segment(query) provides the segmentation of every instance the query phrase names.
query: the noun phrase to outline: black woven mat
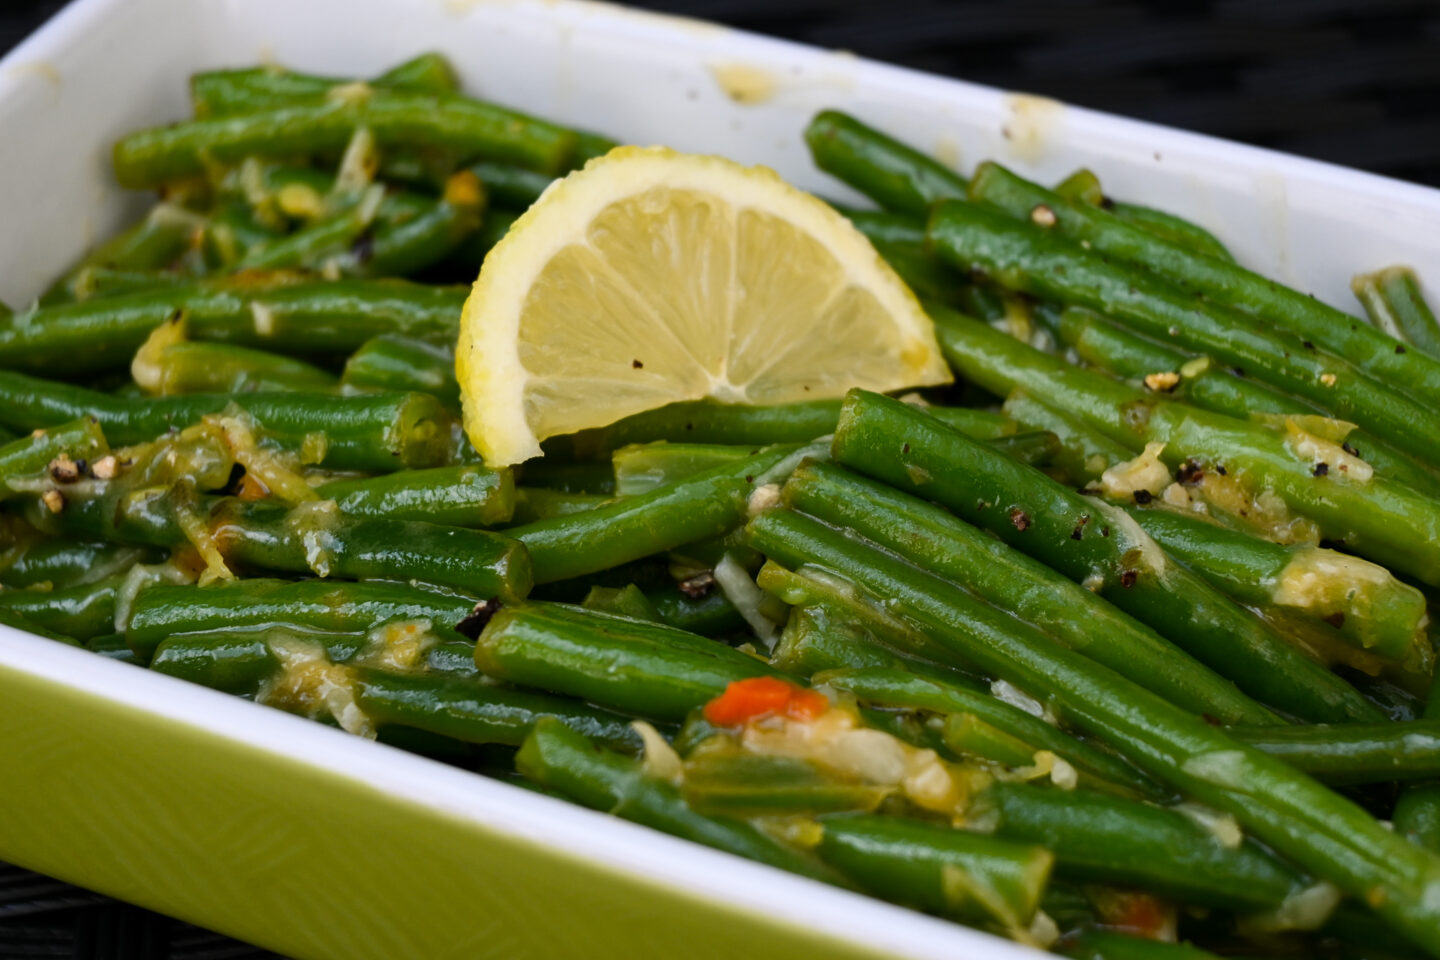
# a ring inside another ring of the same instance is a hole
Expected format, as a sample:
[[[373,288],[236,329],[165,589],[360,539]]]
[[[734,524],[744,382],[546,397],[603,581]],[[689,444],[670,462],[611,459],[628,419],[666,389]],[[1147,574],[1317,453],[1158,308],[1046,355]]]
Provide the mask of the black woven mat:
[[[940,73],[1056,97],[1066,101],[1281,149],[1433,185],[1440,179],[1440,0],[924,0],[878,3],[868,0],[641,0],[636,6],[698,16],[753,30]],[[0,865],[0,959],[63,958],[81,960],[261,960],[275,955],[35,874]],[[0,52],[6,51],[62,6],[64,0],[0,0]]]

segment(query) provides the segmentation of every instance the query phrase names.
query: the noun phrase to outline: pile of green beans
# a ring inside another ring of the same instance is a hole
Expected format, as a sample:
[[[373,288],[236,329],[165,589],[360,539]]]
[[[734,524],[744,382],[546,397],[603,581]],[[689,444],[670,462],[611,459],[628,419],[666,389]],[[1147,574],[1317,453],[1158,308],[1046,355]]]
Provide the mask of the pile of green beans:
[[[63,274],[29,309],[0,311],[0,624],[489,773],[501,756],[526,786],[816,881],[869,894],[1067,956],[1104,960],[1199,960],[1214,956],[1440,957],[1440,717],[1428,601],[1440,580],[1440,331],[1413,270],[1391,266],[1354,279],[1369,325],[1244,268],[1208,230],[1170,213],[1113,199],[1089,169],[1049,188],[989,162],[968,177],[842,112],[823,111],[803,134],[817,165],[879,207],[841,210],[925,303],[960,386],[893,398],[866,392],[771,407],[681,402],[544,444],[544,456],[510,469],[486,467],[461,433],[453,347],[467,287],[487,252],[549,184],[614,142],[464,96],[444,58],[426,53],[365,81],[269,68],[212,71],[191,77],[194,119],[124,137],[113,151],[117,179],[166,198]]]

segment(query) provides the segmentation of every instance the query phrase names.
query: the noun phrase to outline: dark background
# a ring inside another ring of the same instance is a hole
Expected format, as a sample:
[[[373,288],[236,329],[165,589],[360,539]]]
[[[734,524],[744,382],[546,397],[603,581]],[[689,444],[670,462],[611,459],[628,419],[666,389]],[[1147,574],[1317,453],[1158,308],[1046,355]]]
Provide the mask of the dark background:
[[[643,0],[633,6],[684,14],[959,78],[1042,94],[1075,103],[1440,186],[1440,0],[904,0]],[[73,958],[77,960],[255,960],[272,955],[23,871],[0,865],[0,958]],[[63,5],[63,0],[0,0],[0,54],[9,49]]]

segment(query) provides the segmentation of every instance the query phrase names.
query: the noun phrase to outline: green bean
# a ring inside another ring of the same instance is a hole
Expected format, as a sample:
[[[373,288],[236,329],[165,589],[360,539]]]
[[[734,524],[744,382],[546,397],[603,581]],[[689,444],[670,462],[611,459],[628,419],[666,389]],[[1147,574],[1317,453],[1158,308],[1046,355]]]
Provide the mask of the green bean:
[[[47,584],[56,590],[88,584],[122,574],[137,563],[154,563],[164,559],[154,551],[139,547],[46,538],[35,541],[17,552],[8,551],[0,556],[0,584],[13,588],[24,588]]]
[[[76,638],[60,632],[5,606],[0,606],[0,627],[7,627],[72,646],[81,646],[80,642]],[[0,595],[1,600],[5,595]]]
[[[1440,776],[1440,723],[1431,719],[1405,722],[1298,726],[1275,729],[1244,727],[1228,727],[1227,735],[1276,757],[1324,782],[1332,784],[1380,783],[1396,781],[1430,779]]]
[[[844,210],[842,211],[858,230],[876,245],[890,245],[908,249],[923,248],[926,242],[924,220],[922,216],[866,210]]]
[[[853,583],[822,569],[804,566],[789,570],[769,559],[757,575],[757,585],[794,607],[820,607],[835,624],[860,632],[860,641],[872,649],[865,663],[843,663],[836,666],[876,665],[891,666],[897,662],[941,664],[962,675],[974,672],[972,663],[956,657],[952,650],[936,643],[914,625],[896,617]]]
[[[290,268],[318,271],[331,262],[339,264],[343,257],[371,226],[382,196],[380,187],[372,186],[349,202],[339,206],[293,232],[251,245],[235,264],[237,270],[275,270]]]
[[[1314,521],[1325,538],[1347,544],[1347,549],[1427,583],[1440,584],[1440,510],[1434,500],[1382,475],[1351,481],[1339,469],[1348,453],[1302,429],[1296,436],[1167,401],[1089,371],[1081,370],[974,320],[936,309],[937,335],[946,356],[959,375],[1001,396],[1019,386],[1051,405],[1065,410],[1114,440],[1137,451],[1144,442],[1164,443],[1167,464],[1186,464],[1218,475],[1221,466],[1250,495],[1269,490],[1295,513]]]
[[[353,353],[345,365],[342,382],[348,386],[388,391],[412,391],[429,393],[456,410],[459,406],[459,386],[455,379],[453,348],[440,343],[396,334],[386,334],[368,340]]]
[[[1099,179],[1093,172],[1082,168],[1055,187],[1055,193],[1069,200],[1103,208],[1118,217],[1165,240],[1191,249],[1197,253],[1232,262],[1235,258],[1220,241],[1207,230],[1187,220],[1157,209],[1131,204],[1112,201],[1104,195]]]
[[[1222,370],[1207,360],[1190,363],[1188,355],[1141,337],[1089,311],[1068,308],[1063,313],[1062,338],[1088,363],[1128,379],[1144,380],[1162,393],[1170,389],[1164,379],[1146,380],[1153,373],[1181,371],[1178,394],[1194,405],[1243,420],[1266,414],[1325,415],[1323,407],[1288,395],[1266,385]],[[1347,432],[1345,440],[1350,446],[1364,451],[1363,457],[1384,475],[1436,497],[1440,497],[1440,473],[1358,427]]]
[[[1160,509],[1130,509],[1131,517],[1168,552],[1239,602],[1254,606],[1282,608],[1323,626],[1348,643],[1393,661],[1402,662],[1412,653],[1428,620],[1425,597],[1415,588],[1396,579],[1384,567],[1331,550],[1305,545],[1284,546],[1212,523],[1194,514]]]
[[[760,816],[783,816],[850,811],[874,811],[891,789],[839,778],[813,762],[798,758],[757,755],[736,750],[705,750],[692,753],[685,763],[680,793],[690,807],[703,814],[744,818]]]
[[[759,453],[755,447],[730,445],[674,443],[659,441],[651,444],[632,444],[615,451],[612,460],[615,477],[614,493],[618,496],[629,496],[647,493],[656,488],[691,476],[704,470],[726,465]]]
[[[902,652],[893,650],[875,641],[856,625],[835,616],[823,606],[810,605],[793,608],[772,654],[771,662],[777,669],[807,681],[815,675],[824,671],[852,668],[890,668],[915,662]]]
[[[767,482],[766,475],[780,469],[797,448],[787,446],[770,449],[656,488],[647,493],[615,501],[586,511],[557,517],[509,529],[508,534],[526,544],[534,565],[537,583],[548,583],[580,576],[725,533],[743,523],[753,490]]]
[[[1415,272],[1410,267],[1391,267],[1374,273],[1358,275],[1352,279],[1351,287],[1374,326],[1392,337],[1402,341],[1433,357],[1440,357],[1440,325],[1425,299]]]
[[[1230,263],[1235,263],[1233,255],[1215,235],[1197,224],[1164,211],[1144,206],[1116,201],[1110,208],[1115,216],[1177,247],[1189,250],[1195,254]]]
[[[123,633],[110,633],[91,638],[85,645],[86,649],[108,659],[143,667],[148,665],[133,653],[126,643]]]
[[[42,307],[80,298],[86,271],[91,268],[109,268],[125,270],[156,271],[171,267],[197,245],[197,239],[206,222],[204,218],[173,203],[163,202],[153,207],[145,217],[87,254],[78,265],[56,282],[40,299]]]
[[[1163,794],[1154,784],[1122,760],[1072,736],[1020,708],[984,692],[969,689],[934,671],[918,673],[887,668],[869,667],[825,672],[814,677],[815,683],[850,693],[862,702],[875,706],[919,710],[942,715],[970,715],[1031,746],[1031,754],[1036,749],[1047,749],[1080,771],[1102,781],[1153,796]],[[1024,763],[1033,763],[1033,756],[1028,756]]]
[[[1440,780],[1413,785],[1403,791],[1396,803],[1392,819],[1395,831],[1419,846],[1430,851],[1440,853]],[[1440,721],[1440,683],[1435,682],[1439,675],[1432,679],[1430,692],[1423,711],[1423,719],[1427,721]]]
[[[476,596],[384,582],[345,583],[319,579],[290,581],[251,578],[206,586],[160,584],[144,589],[134,602],[126,632],[131,647],[148,659],[163,640],[172,635],[236,631],[256,631],[271,627],[285,627],[325,634],[362,634],[385,623],[428,620],[440,627],[453,628],[468,616],[480,600]]]
[[[1148,299],[1156,308],[1164,298],[1169,315],[1148,328],[1160,336],[1175,322],[1192,329],[1222,317],[1233,341],[1243,334],[1253,344],[1286,342],[1261,331],[1247,316],[1259,317],[1301,339],[1301,350],[1289,359],[1274,355],[1262,365],[1259,354],[1233,360],[1259,376],[1273,364],[1288,368],[1293,385],[1309,387],[1313,399],[1325,404],[1327,387],[1311,374],[1320,369],[1337,375],[1336,397],[1349,381],[1369,380],[1432,407],[1440,405],[1440,361],[1418,350],[1408,351],[1382,332],[1314,298],[1227,261],[1194,252],[1186,244],[1170,242],[1097,208],[1070,202],[993,164],[983,164],[971,182],[970,196],[1028,220],[1038,203],[1051,207],[1056,235],[1075,242],[1086,241],[1091,250],[1082,261],[1108,257],[1136,264],[1180,286],[1183,292],[1172,297],[1155,284],[1146,283],[1137,294],[1113,296],[1112,305],[1127,309],[1121,320],[1142,323],[1134,309]],[[1398,444],[1401,438],[1390,436],[1370,423],[1361,423]],[[1203,295],[1207,304],[1196,304],[1189,291]],[[1316,353],[1310,342],[1330,355]],[[1332,398],[1327,402],[1342,405],[1342,399]]]
[[[512,211],[491,208],[486,211],[478,230],[459,243],[445,262],[458,270],[477,271],[490,251],[508,232],[520,215]]]
[[[504,607],[492,617],[477,641],[475,656],[477,666],[488,675],[511,683],[580,698],[599,706],[660,721],[676,721],[724,691],[729,682],[776,673],[762,661],[727,646],[662,624],[593,612],[564,604],[532,603]]]
[[[1263,384],[1221,369],[1212,363],[1202,363],[1186,368],[1180,391],[1185,401],[1206,410],[1243,420],[1250,419],[1265,422],[1267,414],[1298,415],[1325,414],[1318,407],[1281,393]],[[1346,433],[1344,443],[1382,475],[1410,487],[1432,499],[1440,499],[1440,471],[1401,451],[1364,430],[1357,428]]]
[[[410,218],[379,223],[368,238],[355,244],[349,257],[341,259],[341,270],[348,275],[372,277],[409,276],[444,259],[480,227],[486,203],[486,194],[474,174],[462,170],[446,179],[442,196],[434,202],[428,202]]]
[[[146,369],[148,376],[142,387],[152,394],[167,395],[202,393],[245,393],[287,391],[319,391],[334,387],[338,381],[332,374],[310,363],[268,352],[231,344],[182,341],[161,346]]]
[[[1360,369],[1352,360],[1314,347],[1290,332],[1258,326],[1252,317],[1149,278],[1140,268],[1110,261],[1097,250],[1088,250],[1040,226],[1011,219],[1003,213],[977,204],[947,203],[931,218],[930,235],[941,257],[965,269],[981,271],[1010,289],[1099,310],[1139,331],[1241,367],[1259,379],[1310,400],[1423,460],[1440,446],[1440,423],[1419,403]]]
[[[507,469],[494,470],[476,464],[399,472],[372,478],[332,481],[317,488],[318,496],[335,501],[341,512],[354,517],[420,521],[458,527],[491,527],[510,520],[514,507],[514,485],[512,472]]]
[[[109,450],[107,438],[95,418],[81,416],[68,422],[61,422],[41,428],[32,426],[32,434],[0,447],[0,502],[22,494],[38,492],[31,487],[37,481],[61,484],[76,481],[87,474],[87,462],[102,458]]]
[[[752,519],[747,530],[754,541],[777,559],[824,564],[887,599],[895,612],[916,618],[934,636],[1002,679],[1049,701],[1081,731],[1101,737],[1152,777],[1234,817],[1256,837],[1313,874],[1366,901],[1408,938],[1433,950],[1440,937],[1440,911],[1425,896],[1440,879],[1440,858],[1419,850],[1381,826],[1364,810],[1275,759],[1229,739],[1220,729],[1079,654],[1053,642],[1017,620],[977,602],[925,572],[876,549],[786,511],[770,510]]]
[[[385,472],[438,465],[449,457],[449,418],[432,397],[424,394],[373,394],[345,397],[294,392],[248,394],[237,399],[227,394],[197,394],[139,399],[121,398],[0,370],[0,421],[21,430],[48,427],[81,417],[92,417],[114,444],[134,444],[150,441],[173,428],[197,423],[206,415],[221,413],[237,403],[259,424],[265,436],[293,450],[316,450],[320,463],[328,468]]]
[[[968,184],[963,178],[936,161],[839,111],[827,110],[817,114],[805,130],[805,139],[816,165],[872,199],[882,207],[893,212],[924,216],[937,200],[965,197]]]
[[[1289,645],[1285,638],[1224,597],[1200,577],[1170,560],[1122,511],[1080,495],[1035,470],[1005,458],[897,402],[872,394],[851,392],[832,451],[839,462],[898,487],[936,500],[1016,548],[1044,561],[1077,583],[1094,584],[1094,592],[1145,624],[1264,703],[1311,720],[1379,719],[1376,709],[1349,685]]]
[[[149,657],[149,667],[156,672],[232,694],[256,698],[267,682],[275,679],[284,669],[277,648],[314,646],[324,650],[327,662],[342,662],[352,658],[367,644],[364,635],[312,634],[277,625],[263,630],[241,630],[221,629],[204,633],[174,635],[164,639],[152,650],[131,648],[138,657]]]
[[[589,510],[609,501],[610,497],[600,494],[574,493],[541,487],[518,486],[516,490],[512,524],[518,526]]]
[[[42,629],[83,642],[98,635],[113,632],[117,597],[123,577],[111,577],[98,581],[56,590],[23,590],[0,592],[0,612],[27,621]]]
[[[1103,206],[1107,200],[1098,176],[1087,168],[1078,168],[1054,187],[1054,191],[1061,196],[1071,200],[1096,206]]]
[[[1007,397],[1004,406],[1005,413],[1027,430],[1044,430],[1056,436],[1060,450],[1052,462],[1068,479],[1077,484],[1085,484],[1099,479],[1107,468],[1130,459],[1131,455],[1126,449],[1064,411],[1050,406],[1023,390],[1015,390]]]
[[[192,338],[298,353],[349,353],[374,336],[386,333],[453,337],[466,293],[462,290],[413,284],[398,280],[354,280],[334,282],[289,282],[283,277],[239,277],[208,282],[173,286],[47,308],[0,323],[0,367],[71,377],[122,366],[156,327],[183,312]]]
[[[664,441],[705,444],[758,445],[785,443],[805,443],[832,432],[839,413],[839,402],[832,400],[769,406],[755,406],[702,401],[676,403],[625,418],[610,426],[550,440],[544,444],[547,454],[572,451],[577,457],[588,458],[603,456],[629,444]]]
[[[1029,542],[1019,550],[919,499],[826,463],[802,464],[784,490],[786,502],[830,524],[855,529],[860,534],[1032,624],[1074,649],[1189,710],[1234,722],[1274,723],[1269,711],[1241,693],[1229,681],[1120,610],[1068,578],[1064,565],[1054,570],[1029,555]],[[1026,510],[1035,529],[1045,526],[1036,509]],[[1182,613],[1163,600],[1172,623]],[[1083,562],[1091,569],[1097,560],[1089,556]],[[1151,627],[1165,619],[1148,616]],[[1033,530],[1018,531],[1031,541]],[[1068,541],[1073,522],[1064,530]]]
[[[531,691],[515,690],[463,678],[430,676],[362,667],[356,673],[357,704],[378,726],[397,725],[422,730],[469,743],[520,746],[541,717],[554,717],[574,730],[606,746],[633,751],[640,747],[640,740],[627,718],[572,700]]]
[[[528,779],[555,790],[581,804],[686,839],[825,882],[847,885],[844,880],[809,856],[781,844],[743,821],[706,817],[692,810],[670,783],[646,774],[641,763],[601,748],[557,719],[541,718],[516,756],[516,768]]]
[[[380,147],[453,147],[472,158],[498,160],[557,174],[574,153],[577,138],[570,131],[502,107],[450,93],[426,94],[378,89],[353,96],[337,96],[320,103],[282,106],[235,116],[193,121],[131,133],[116,143],[112,157],[117,179],[126,188],[145,188],[203,173],[207,158],[229,163],[250,156],[287,157],[344,148],[356,129],[368,127]]]
[[[1062,311],[1059,330],[1061,341],[1073,349],[1081,361],[1128,380],[1143,380],[1152,374],[1176,373],[1193,357],[1166,344],[1150,340],[1107,321],[1091,310],[1077,307],[1067,307]],[[1166,390],[1165,386],[1157,386],[1153,389]]]
[[[663,619],[651,601],[635,583],[631,583],[622,588],[613,588],[597,585],[592,587],[580,605],[586,609],[626,617],[632,619],[663,623]]]
[[[675,628],[709,637],[716,637],[744,630],[747,625],[738,611],[720,589],[709,589],[700,597],[690,597],[674,582],[646,592],[647,597],[655,608],[662,621]]]
[[[251,112],[288,102],[321,99],[336,87],[363,81],[312,76],[271,66],[257,68],[207,71],[194,74],[190,79],[190,91],[197,118],[209,118]],[[448,61],[438,53],[426,53],[398,65],[369,82],[370,86],[433,93],[453,92],[457,87],[456,80]]]
[[[1059,791],[1029,785],[996,781],[976,802],[998,815],[995,835],[1015,842],[1038,844],[1055,853],[1057,875],[1077,881],[1114,883],[1190,903],[1242,911],[1273,908],[1302,889],[1306,881],[1251,839],[1234,844],[1181,812],[1087,790]]]
[[[1049,431],[1038,430],[990,441],[989,445],[997,451],[1027,465],[1039,468],[1050,466],[1061,454],[1061,446],[1059,438]]]
[[[482,183],[492,202],[503,208],[522,211],[534,203],[554,179],[543,173],[503,163],[483,162],[472,165],[469,169]]]
[[[1036,911],[1055,858],[1042,847],[1017,844],[944,826],[892,817],[865,815],[840,815],[823,818],[820,857],[855,878],[871,893],[914,907],[976,921],[993,921],[1009,932],[1024,930]]]
[[[208,217],[203,228],[202,247],[207,263],[213,268],[227,270],[235,268],[252,250],[278,241],[285,233],[262,216],[248,203],[241,200],[221,199]],[[137,290],[111,289],[108,296]],[[97,295],[105,292],[105,285],[97,281]],[[81,300],[90,298],[77,296]]]
[[[72,295],[69,299],[80,301],[152,290],[158,287],[175,287],[192,282],[194,278],[190,275],[168,270],[147,271],[141,270],[126,270],[104,267],[87,266],[80,269],[75,275],[70,291]]]
[[[204,538],[195,546],[211,550],[210,563],[323,577],[406,579],[509,602],[527,594],[531,581],[529,559],[518,542],[490,532],[417,522],[346,517],[329,501],[312,502],[290,509],[263,503],[247,504],[234,498],[190,498],[180,488],[156,487],[131,491],[110,491],[88,503],[72,502],[48,520],[60,531],[129,543],[162,547],[184,545],[193,537]]]

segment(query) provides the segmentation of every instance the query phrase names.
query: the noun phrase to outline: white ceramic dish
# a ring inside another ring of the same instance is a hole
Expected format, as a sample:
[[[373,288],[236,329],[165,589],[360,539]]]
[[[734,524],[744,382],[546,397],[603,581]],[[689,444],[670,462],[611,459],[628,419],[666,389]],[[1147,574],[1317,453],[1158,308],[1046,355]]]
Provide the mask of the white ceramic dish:
[[[794,957],[797,950],[833,957],[1007,958],[1026,952],[982,934],[777,872],[192,686],[0,628],[0,855],[302,958],[501,957]],[[639,143],[658,143],[769,164],[800,185],[844,196],[809,164],[799,132],[816,109],[837,105],[962,167],[992,156],[1047,181],[1089,165],[1115,195],[1185,214],[1218,233],[1243,260],[1348,308],[1350,274],[1394,262],[1440,267],[1440,193],[1381,178],[688,21],[563,0],[78,0],[0,64],[0,299],[23,305],[61,268],[143,205],[110,181],[107,147],[123,131],[186,116],[185,76],[198,69],[271,60],[315,72],[363,76],[424,49],[439,49],[458,67],[467,89],[506,104]],[[738,80],[755,103],[731,98]]]

